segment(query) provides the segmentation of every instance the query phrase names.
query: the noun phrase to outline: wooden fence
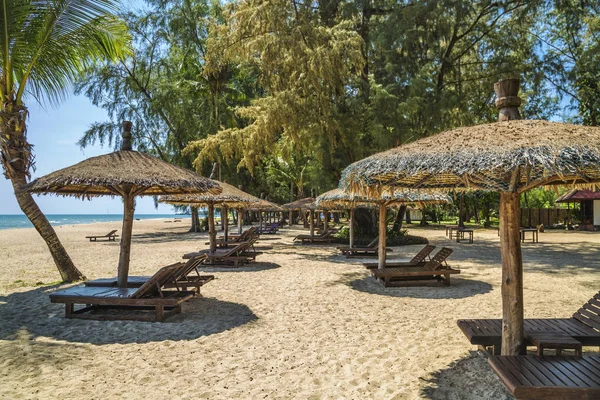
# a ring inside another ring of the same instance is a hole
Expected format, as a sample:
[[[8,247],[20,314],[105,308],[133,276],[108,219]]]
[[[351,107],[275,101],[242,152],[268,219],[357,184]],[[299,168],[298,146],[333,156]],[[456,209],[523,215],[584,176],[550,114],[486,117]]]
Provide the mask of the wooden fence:
[[[571,210],[565,209],[543,208],[521,208],[521,226],[526,226],[534,227],[542,224],[546,226],[556,224],[563,224],[568,216]]]

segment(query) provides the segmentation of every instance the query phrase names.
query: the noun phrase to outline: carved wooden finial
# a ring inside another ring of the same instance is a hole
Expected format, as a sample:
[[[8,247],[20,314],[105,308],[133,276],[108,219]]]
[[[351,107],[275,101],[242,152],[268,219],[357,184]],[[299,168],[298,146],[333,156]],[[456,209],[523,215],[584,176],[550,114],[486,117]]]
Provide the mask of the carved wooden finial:
[[[122,133],[122,137],[121,150],[126,150],[131,151],[132,149],[132,135],[131,137],[132,122],[130,121],[124,121],[122,124],[123,131]]]
[[[520,79],[504,79],[494,84],[494,89],[496,93],[497,97],[495,104],[499,111],[499,121],[519,120],[521,117],[519,110],[519,106],[521,105],[521,100],[518,96],[518,94],[520,83]]]

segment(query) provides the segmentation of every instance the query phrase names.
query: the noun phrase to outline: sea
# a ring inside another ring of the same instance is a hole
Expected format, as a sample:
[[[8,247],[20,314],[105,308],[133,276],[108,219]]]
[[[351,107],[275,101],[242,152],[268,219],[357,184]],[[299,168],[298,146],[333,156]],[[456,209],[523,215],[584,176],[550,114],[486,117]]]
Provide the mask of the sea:
[[[69,225],[84,224],[100,222],[121,222],[124,216],[120,214],[46,214],[47,218],[53,226]],[[32,228],[33,226],[25,215],[0,215],[0,230],[4,229],[21,228]],[[143,220],[143,219],[184,218],[190,218],[190,215],[162,214],[135,214],[133,218]],[[202,218],[202,210],[199,210]]]

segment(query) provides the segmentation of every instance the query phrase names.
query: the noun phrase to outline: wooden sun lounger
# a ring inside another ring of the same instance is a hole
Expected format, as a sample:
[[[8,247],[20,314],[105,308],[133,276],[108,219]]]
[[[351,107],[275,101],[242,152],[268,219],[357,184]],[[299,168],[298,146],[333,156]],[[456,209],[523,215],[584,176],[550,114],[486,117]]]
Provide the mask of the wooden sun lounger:
[[[524,326],[525,335],[534,332],[550,332],[563,334],[572,337],[580,342],[585,346],[600,346],[600,291],[569,318],[545,319],[524,319]],[[458,326],[473,345],[478,345],[481,350],[497,355],[501,354],[502,319],[463,319],[457,321]]]
[[[91,236],[86,236],[85,238],[89,239],[90,242],[97,241],[97,239],[106,239],[109,241],[116,241],[116,237],[120,236],[116,234],[117,230],[112,230],[112,231],[106,234],[107,235]]]
[[[248,241],[252,239],[258,239],[258,235],[256,233],[256,227],[250,227],[249,229],[243,232],[239,235],[229,235],[226,242],[223,237],[217,239],[216,242],[217,247],[227,248],[232,246],[236,246],[240,243]],[[210,242],[207,242],[206,245],[210,245]]]
[[[206,250],[199,252],[184,254],[183,258],[187,259],[201,255],[205,255],[207,257],[203,260],[203,264],[212,265],[229,265],[233,264],[234,267],[242,266],[247,263],[255,261],[257,255],[263,254],[255,251],[253,247],[256,239],[251,240],[246,242],[240,243],[235,247],[227,249],[219,249],[212,253]]]
[[[386,260],[385,266],[390,268],[399,267],[403,267],[416,266],[422,263],[424,263],[427,258],[430,258],[431,253],[436,247],[432,245],[426,245],[410,260]],[[373,269],[378,268],[378,262],[368,262],[362,264],[368,269]],[[447,249],[451,251],[448,254],[448,257],[453,250]],[[440,254],[440,256],[446,253],[446,252]]]
[[[348,257],[353,257],[378,256],[378,236],[375,239],[365,246],[354,246],[351,248],[348,246],[339,246],[337,250],[340,250],[342,254],[346,255]],[[386,248],[386,252],[392,252],[393,250],[389,248]]]
[[[161,289],[165,284],[173,279],[174,273],[181,266],[177,263],[162,268],[139,288],[99,287],[81,285],[49,294],[52,303],[65,303],[65,318],[75,318],[105,320],[128,320],[151,321],[162,321],[166,316],[181,312],[181,304],[194,296],[194,291],[165,291]],[[85,304],[83,308],[75,310],[75,304]],[[99,313],[103,310],[110,310],[112,313]],[[143,310],[151,310],[151,314],[144,314]],[[115,313],[114,310],[122,310],[123,312]]]
[[[517,399],[540,400],[563,400],[600,399],[600,356],[570,357],[523,355],[519,356],[491,356],[488,361],[494,371],[499,377],[506,387]]]
[[[310,236],[310,234],[303,234],[296,236],[293,240],[300,240],[303,244],[308,242],[311,243],[329,243],[335,239],[331,236],[338,231],[330,229],[325,232],[321,234]]]
[[[200,291],[202,286],[215,279],[215,275],[199,275],[198,267],[206,257],[206,255],[202,255],[190,259],[185,263],[172,264],[179,266],[174,271],[172,279],[165,282],[163,286],[164,289],[174,288],[179,290],[188,291],[188,288],[194,288],[196,291],[196,296],[201,297]],[[85,286],[96,287],[116,287],[118,283],[116,277],[111,278],[102,278],[84,282]],[[150,276],[128,276],[127,288],[139,288],[151,278]]]
[[[275,223],[271,225],[271,226],[263,228],[257,230],[257,233],[262,234],[274,234],[278,233],[279,227],[279,223]]]
[[[442,248],[430,261],[414,266],[399,267],[379,269],[370,269],[372,275],[386,287],[395,286],[401,286],[408,281],[435,279],[442,281],[448,286],[450,285],[450,275],[459,274],[460,270],[450,268],[446,263],[446,260],[453,250],[448,248]]]

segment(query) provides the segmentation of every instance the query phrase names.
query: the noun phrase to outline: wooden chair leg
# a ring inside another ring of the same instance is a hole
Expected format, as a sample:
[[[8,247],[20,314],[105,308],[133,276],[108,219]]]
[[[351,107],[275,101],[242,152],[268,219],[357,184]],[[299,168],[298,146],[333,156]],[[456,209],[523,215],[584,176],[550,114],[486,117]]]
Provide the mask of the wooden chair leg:
[[[65,303],[65,318],[71,318],[74,310],[74,304],[72,303]]]
[[[450,278],[451,280],[450,275],[451,274],[446,274],[445,277],[445,284],[446,286],[450,286],[451,283]]]
[[[160,305],[156,305],[158,306],[155,306],[155,321],[158,322],[162,322],[164,318],[164,306]]]

